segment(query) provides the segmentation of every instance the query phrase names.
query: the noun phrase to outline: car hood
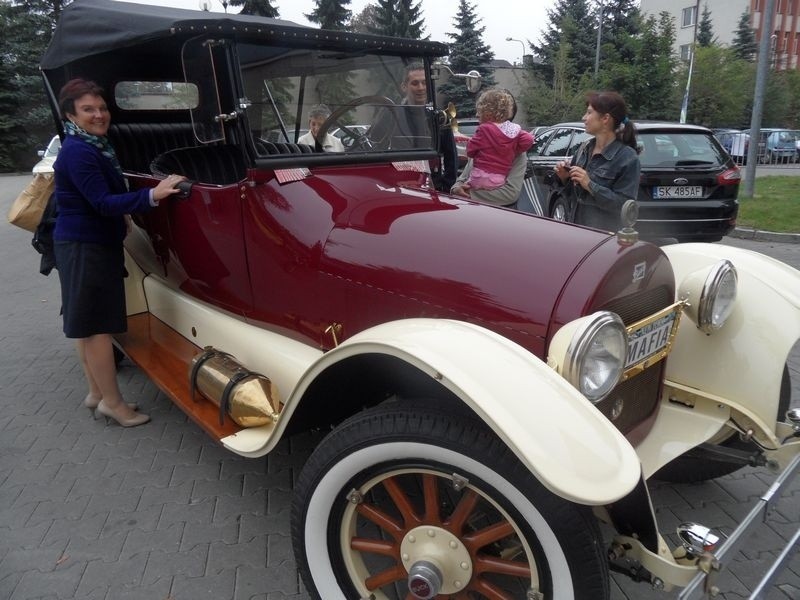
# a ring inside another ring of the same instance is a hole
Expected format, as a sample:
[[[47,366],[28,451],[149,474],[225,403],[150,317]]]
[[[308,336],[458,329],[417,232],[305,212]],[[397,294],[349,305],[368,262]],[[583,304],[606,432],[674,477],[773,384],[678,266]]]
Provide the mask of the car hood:
[[[589,285],[598,285],[604,273],[616,260],[616,241],[606,234],[521,213],[462,200],[420,188],[398,186],[391,188],[381,187],[380,194],[342,195],[340,209],[323,251],[322,270],[333,278],[359,287],[371,299],[366,307],[359,302],[352,302],[350,320],[359,329],[384,321],[386,316],[426,316],[467,320],[504,333],[530,349],[542,354],[550,321],[563,289],[586,257],[610,242],[609,257],[594,264],[595,272]],[[336,176],[329,176],[331,189],[352,189],[336,183]]]

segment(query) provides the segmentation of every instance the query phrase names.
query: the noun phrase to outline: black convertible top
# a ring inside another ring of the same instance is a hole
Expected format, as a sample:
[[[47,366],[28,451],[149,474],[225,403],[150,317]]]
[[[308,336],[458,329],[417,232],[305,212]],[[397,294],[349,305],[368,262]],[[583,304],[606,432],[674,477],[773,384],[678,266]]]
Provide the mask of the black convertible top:
[[[326,30],[303,26],[288,21],[253,16],[190,10],[107,0],[76,0],[64,8],[51,42],[42,59],[40,67],[44,70],[56,69],[77,60],[117,49],[166,38],[188,38],[205,33],[262,41],[285,45],[353,50],[362,49],[404,55],[444,56],[449,51],[442,43]]]

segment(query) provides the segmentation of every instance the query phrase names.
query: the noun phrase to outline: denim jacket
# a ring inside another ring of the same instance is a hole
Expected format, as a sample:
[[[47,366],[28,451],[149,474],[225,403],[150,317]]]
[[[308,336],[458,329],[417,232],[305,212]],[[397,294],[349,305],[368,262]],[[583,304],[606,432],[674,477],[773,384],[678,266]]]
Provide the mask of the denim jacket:
[[[620,211],[625,200],[637,198],[640,180],[640,164],[637,152],[632,148],[615,139],[603,149],[601,153],[593,154],[596,140],[593,138],[582,145],[573,158],[572,165],[583,167],[587,172],[591,181],[589,192],[568,180],[563,185],[563,195],[575,208],[574,223],[614,232],[621,227]]]

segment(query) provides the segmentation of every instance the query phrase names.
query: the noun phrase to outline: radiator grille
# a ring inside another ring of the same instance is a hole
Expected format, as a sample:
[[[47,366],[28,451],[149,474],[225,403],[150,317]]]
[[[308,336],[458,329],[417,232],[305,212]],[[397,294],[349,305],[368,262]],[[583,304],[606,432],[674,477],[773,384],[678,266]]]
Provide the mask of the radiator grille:
[[[598,408],[622,433],[626,433],[651,415],[657,406],[665,361],[661,361],[648,369],[617,386],[604,400],[597,404]],[[636,322],[672,304],[673,298],[668,287],[662,286],[613,300],[600,308],[618,314],[626,326]],[[612,420],[612,413],[621,399],[623,408],[621,414]]]

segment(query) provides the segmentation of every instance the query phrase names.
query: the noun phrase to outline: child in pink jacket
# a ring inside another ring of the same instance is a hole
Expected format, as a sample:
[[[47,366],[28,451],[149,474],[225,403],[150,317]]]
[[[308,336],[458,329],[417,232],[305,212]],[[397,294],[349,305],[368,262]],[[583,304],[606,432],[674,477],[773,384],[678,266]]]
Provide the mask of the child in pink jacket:
[[[474,159],[467,186],[476,189],[493,189],[503,185],[517,155],[528,150],[533,145],[534,137],[518,125],[509,121],[513,108],[513,98],[506,91],[491,89],[482,93],[476,104],[477,115],[481,123],[476,132],[467,142],[467,157]]]

